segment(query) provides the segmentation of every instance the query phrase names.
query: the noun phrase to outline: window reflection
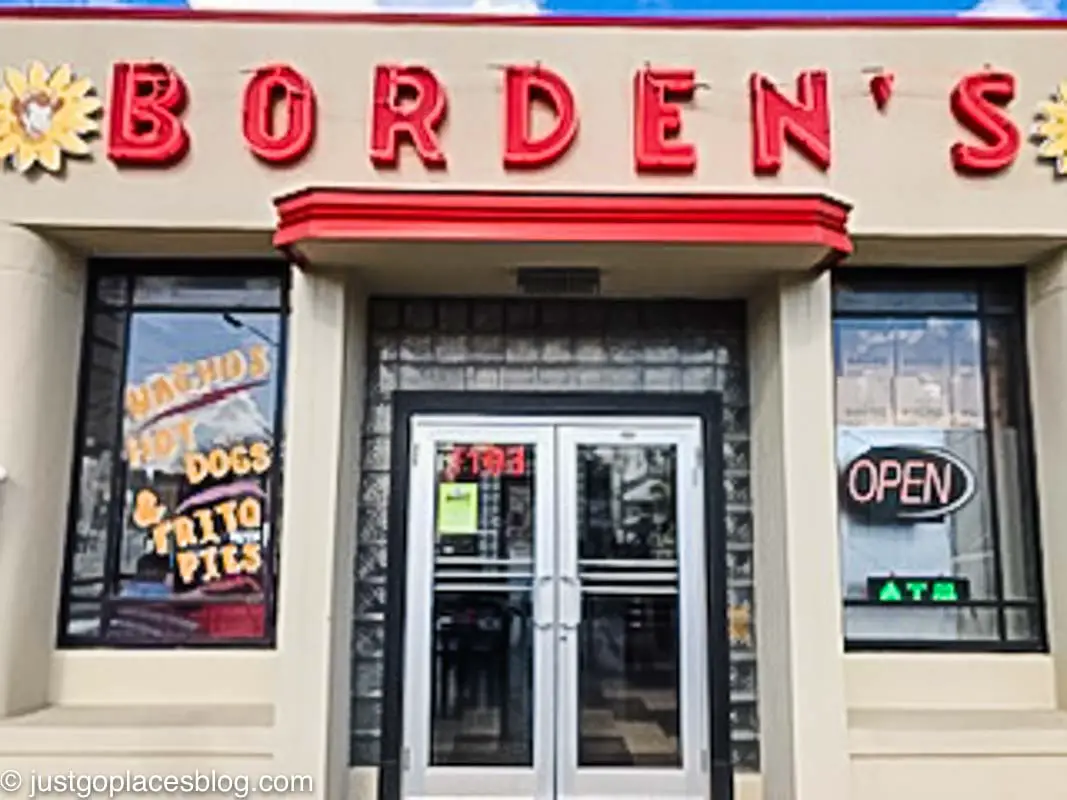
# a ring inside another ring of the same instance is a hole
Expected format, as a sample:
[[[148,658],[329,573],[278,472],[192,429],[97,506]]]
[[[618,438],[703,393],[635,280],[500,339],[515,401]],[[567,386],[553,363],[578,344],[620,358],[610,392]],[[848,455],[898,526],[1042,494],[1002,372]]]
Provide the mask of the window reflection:
[[[630,597],[587,595],[583,598],[583,626],[579,656],[579,765],[587,766],[681,767],[679,699],[678,603],[676,594],[641,596],[640,588]]]
[[[997,522],[1002,543],[1003,591],[1007,600],[1032,600],[1036,598],[1036,587],[1040,585],[1039,566],[1032,530],[1027,523],[1033,498],[1031,484],[1027,479],[1031,468],[1022,458],[1025,448],[1026,425],[1024,383],[1014,379],[1013,361],[1023,349],[1017,329],[1006,320],[993,320],[986,326],[987,366],[989,376],[991,447],[996,469]],[[1037,617],[1030,609],[1009,610],[1007,621],[1011,638],[1036,638],[1038,634]]]
[[[579,468],[579,499],[582,529],[579,558],[584,559],[674,559],[676,554],[675,481],[675,450],[673,446],[633,446],[583,445],[578,448]]]
[[[239,308],[266,308],[278,305],[278,282],[275,276],[263,276],[166,275],[168,276],[140,276],[133,286],[133,303],[142,306],[190,308],[204,307]]]
[[[944,280],[933,279],[924,281],[921,285],[902,286],[900,281],[888,281],[875,278],[866,278],[854,281],[844,278],[835,281],[834,310],[841,312],[869,312],[879,314],[899,313],[908,314],[943,314],[947,312],[978,312],[980,300],[978,287],[954,279]]]
[[[921,283],[891,288],[857,279],[836,290],[833,334],[836,378],[837,458],[841,476],[841,528],[846,635],[852,641],[1039,639],[1037,628],[1007,630],[1006,599],[1036,603],[1035,532],[1027,505],[1029,467],[1022,462],[1021,409],[1025,405],[1019,325],[1019,293],[1007,291],[1003,282],[992,289]],[[962,578],[969,589],[968,597],[945,608],[912,608],[869,595],[868,577]],[[863,491],[857,494],[853,468],[862,465]],[[993,311],[981,305],[980,297],[998,298]],[[1004,304],[1006,294],[1015,298],[1015,305]]]
[[[92,314],[86,345],[87,388],[84,396],[76,517],[65,597],[65,641],[151,644],[268,640],[279,485],[277,451],[283,329],[281,277],[254,278],[250,295],[272,283],[271,308],[209,311],[183,308],[181,291],[168,299],[170,308],[101,309]],[[104,300],[136,294],[142,279],[111,275],[104,280]],[[227,291],[237,306],[249,301],[239,282],[230,281],[228,287],[210,286],[211,299],[220,306]],[[185,279],[185,291],[196,295],[196,281]],[[133,285],[122,291],[120,281]]]
[[[578,450],[578,548],[582,606],[578,656],[579,694],[578,741],[580,766],[681,767],[679,623],[677,549],[677,448],[672,445],[579,445]]]
[[[503,442],[455,442],[436,446],[432,696],[432,765],[532,765],[533,759],[533,665],[533,621],[534,497],[535,451],[531,445]]]

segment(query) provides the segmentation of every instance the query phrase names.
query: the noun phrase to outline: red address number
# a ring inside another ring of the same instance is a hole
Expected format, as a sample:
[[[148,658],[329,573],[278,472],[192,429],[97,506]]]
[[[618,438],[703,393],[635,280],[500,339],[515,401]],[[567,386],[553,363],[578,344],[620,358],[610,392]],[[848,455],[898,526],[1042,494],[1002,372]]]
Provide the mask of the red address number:
[[[520,477],[526,475],[526,445],[457,445],[449,452],[446,470],[448,479],[453,479],[465,473],[474,476],[499,477],[503,476]]]

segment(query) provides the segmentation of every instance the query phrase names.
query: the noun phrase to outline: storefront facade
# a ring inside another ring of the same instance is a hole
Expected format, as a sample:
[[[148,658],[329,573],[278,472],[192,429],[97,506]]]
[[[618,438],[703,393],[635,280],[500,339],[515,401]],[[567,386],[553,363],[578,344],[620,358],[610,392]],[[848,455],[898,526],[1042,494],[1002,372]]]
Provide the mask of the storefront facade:
[[[23,12],[0,15],[0,310],[0,468],[0,599],[16,612],[0,631],[0,767],[25,773],[307,775],[321,798],[725,798],[1056,797],[1067,776],[1066,548],[1063,539],[1067,371],[1067,225],[1061,212],[1067,161],[1067,87],[1056,58],[1067,31],[1037,24],[588,24],[567,21]]]

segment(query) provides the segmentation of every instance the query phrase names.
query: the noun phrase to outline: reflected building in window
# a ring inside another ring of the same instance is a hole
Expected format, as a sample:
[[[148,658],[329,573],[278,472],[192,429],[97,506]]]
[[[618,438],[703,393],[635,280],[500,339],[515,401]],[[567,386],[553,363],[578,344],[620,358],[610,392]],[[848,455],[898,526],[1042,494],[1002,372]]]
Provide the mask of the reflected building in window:
[[[1021,274],[1015,272],[982,278],[909,283],[855,277],[840,280],[835,295],[834,341],[837,378],[837,457],[842,476],[841,536],[846,638],[853,647],[899,646],[918,641],[928,647],[957,642],[1032,644],[1043,641],[1037,531],[1032,502],[1032,471],[1024,461],[1029,449]],[[938,607],[927,597],[903,595],[901,602],[888,603],[869,594],[868,578],[928,579],[953,578],[966,588],[966,596]],[[848,470],[868,453],[891,453],[895,450],[908,455],[901,459],[883,458],[859,494]],[[916,506],[939,502],[945,505],[941,513],[916,513]]]
[[[198,645],[237,641],[267,646],[273,639],[274,554],[280,493],[278,454],[283,369],[285,278],[281,270],[232,277],[134,274],[102,270],[91,280],[87,338],[84,347],[83,403],[79,426],[78,485],[65,579],[61,637],[67,645]]]

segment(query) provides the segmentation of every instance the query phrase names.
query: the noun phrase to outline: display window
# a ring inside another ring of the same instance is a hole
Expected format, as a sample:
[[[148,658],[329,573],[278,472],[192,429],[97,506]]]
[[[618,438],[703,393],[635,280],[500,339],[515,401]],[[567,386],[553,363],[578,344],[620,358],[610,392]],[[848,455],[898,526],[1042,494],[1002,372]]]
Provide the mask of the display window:
[[[85,329],[71,513],[60,617],[61,645],[152,646],[207,644],[271,645],[273,641],[274,589],[277,578],[282,413],[286,328],[286,278],[283,269],[254,270],[197,266],[193,272],[146,271],[140,264],[133,270],[94,266],[91,273]]]
[[[1016,271],[927,279],[901,274],[855,274],[840,274],[835,284],[833,333],[836,380],[836,426],[845,634],[851,648],[1043,649],[1045,641],[1024,335],[1024,275]]]

